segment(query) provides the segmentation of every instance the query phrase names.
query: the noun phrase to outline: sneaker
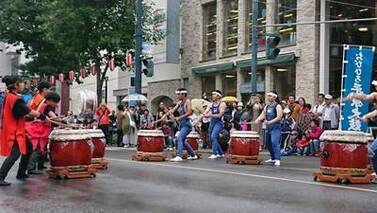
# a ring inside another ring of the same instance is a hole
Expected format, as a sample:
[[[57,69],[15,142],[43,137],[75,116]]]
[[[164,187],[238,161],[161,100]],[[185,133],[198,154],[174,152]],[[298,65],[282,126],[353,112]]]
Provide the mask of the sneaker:
[[[8,182],[7,182],[4,180],[0,180],[0,187],[3,186],[9,186],[12,184]]]
[[[25,180],[30,177],[28,176],[30,175],[24,174],[20,175],[18,175],[17,174],[16,179],[21,180]]]
[[[198,156],[196,154],[195,156],[191,157],[193,156],[190,156],[186,159],[191,160],[197,160],[198,158]]]
[[[181,157],[177,156],[169,161],[174,162],[180,162],[184,160],[181,158]]]
[[[266,160],[265,163],[275,163],[275,160],[269,159],[270,160]]]
[[[221,155],[216,155],[217,158],[224,158],[226,156],[223,154]]]
[[[274,165],[275,166],[280,166],[281,165],[280,160],[275,160]]]
[[[217,159],[219,157],[216,155],[213,154],[207,158],[211,159]]]
[[[377,177],[376,173],[374,171],[371,175],[375,178]]]

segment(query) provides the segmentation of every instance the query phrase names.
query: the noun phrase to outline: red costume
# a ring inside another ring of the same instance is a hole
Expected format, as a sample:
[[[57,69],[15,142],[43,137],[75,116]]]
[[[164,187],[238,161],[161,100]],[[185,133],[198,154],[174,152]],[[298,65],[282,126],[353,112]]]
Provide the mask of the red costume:
[[[20,96],[12,93],[7,93],[5,96],[3,111],[2,126],[1,133],[0,154],[4,156],[9,156],[15,141],[16,141],[19,147],[20,154],[27,155],[27,150],[25,134],[25,119],[21,118],[17,120],[13,115],[12,110],[17,100],[21,98]]]

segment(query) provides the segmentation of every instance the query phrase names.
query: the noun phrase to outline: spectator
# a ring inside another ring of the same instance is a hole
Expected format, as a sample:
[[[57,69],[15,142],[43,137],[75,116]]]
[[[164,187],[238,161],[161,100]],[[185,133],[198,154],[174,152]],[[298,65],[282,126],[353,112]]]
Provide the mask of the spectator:
[[[97,107],[96,114],[98,117],[98,125],[99,129],[101,129],[105,135],[106,143],[106,144],[110,144],[109,137],[109,129],[110,121],[109,117],[110,111],[107,107],[105,103],[102,103],[98,109]]]
[[[241,117],[244,111],[243,107],[243,103],[241,102],[240,101],[237,105],[235,102],[236,107],[234,109],[232,113],[232,121],[234,129],[239,130],[241,130]]]
[[[317,99],[317,103],[311,110],[311,112],[315,115],[321,120],[322,118],[323,109],[325,105],[325,95],[321,93],[319,94],[318,95]]]
[[[158,120],[164,115],[165,109],[166,108],[163,102],[162,101],[159,105],[156,116],[156,120]],[[158,122],[157,125],[157,127],[162,127],[161,123],[163,122]]]
[[[310,109],[308,107],[306,103],[306,100],[302,97],[301,96],[298,100],[298,103],[300,107],[300,116],[301,114],[305,114],[309,113]]]
[[[319,139],[322,133],[322,130],[319,125],[319,121],[315,119],[313,119],[310,124],[311,128],[307,133],[307,135],[309,142],[309,151],[310,155],[315,156],[313,155],[319,156],[320,148],[320,143]]]
[[[202,99],[206,100],[206,101],[210,102],[210,101],[206,92],[203,92],[202,95]]]
[[[259,117],[263,110],[264,106],[262,95],[258,94],[255,96],[250,98],[249,104],[248,105],[250,106],[252,121],[254,121]],[[261,136],[262,130],[262,124],[256,124],[254,123],[251,128],[252,130],[258,132]],[[261,140],[261,144],[263,143]],[[262,136],[261,138],[263,138]]]
[[[281,121],[282,138],[281,139],[281,148],[285,148],[285,144],[284,143],[287,138],[291,133],[293,130],[295,126],[295,122],[293,118],[291,116],[291,112],[289,108],[285,108],[283,111],[284,115]]]
[[[153,116],[149,111],[149,110],[145,108],[144,111],[144,115],[143,113],[140,117],[140,128],[143,129],[153,129],[153,124],[154,120]]]
[[[125,148],[132,147],[135,145],[136,139],[136,133],[137,129],[135,121],[135,115],[134,117],[133,107],[129,107],[131,108],[125,110],[124,116],[122,124],[122,128],[124,136],[123,137],[123,143]]]
[[[206,118],[204,116],[201,122],[201,126],[200,131],[201,138],[203,142],[202,149],[211,149],[211,146],[209,138],[209,130],[210,118]],[[203,108],[204,111],[207,107],[207,105],[204,105]]]
[[[333,130],[338,129],[339,125],[340,113],[339,106],[333,103],[333,97],[330,95],[326,95],[325,98],[325,106],[324,104],[322,115],[323,113],[323,129],[326,130]]]
[[[300,105],[295,102],[295,96],[291,95],[290,97],[289,95],[288,102],[288,106],[292,113],[291,115],[294,120],[297,121],[298,118],[300,114]]]
[[[117,136],[117,143],[118,147],[122,147],[123,134],[122,125],[123,127],[124,111],[124,106],[122,105],[118,105],[118,111],[116,117]]]
[[[306,137],[307,136],[303,136],[301,140],[300,140],[296,143],[297,151],[297,155],[301,156],[306,155],[307,155],[310,153],[308,152],[309,148],[309,142]]]

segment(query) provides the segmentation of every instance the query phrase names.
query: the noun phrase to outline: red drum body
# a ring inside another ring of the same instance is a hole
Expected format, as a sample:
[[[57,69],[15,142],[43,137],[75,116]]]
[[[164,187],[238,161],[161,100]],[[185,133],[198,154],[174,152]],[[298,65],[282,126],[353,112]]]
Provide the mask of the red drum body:
[[[249,156],[258,156],[259,154],[260,143],[259,140],[259,136],[256,132],[248,131],[235,131],[231,133],[231,137],[228,154],[234,155]]]
[[[52,167],[64,167],[73,166],[90,165],[92,157],[93,151],[93,145],[88,134],[84,134],[81,130],[67,130],[61,129],[59,130],[55,130],[51,133],[50,138],[50,158]]]
[[[366,169],[368,166],[368,141],[374,139],[371,136],[361,132],[337,131],[325,131],[321,137],[321,141],[323,141],[321,145],[321,167],[347,168],[362,169]]]
[[[198,141],[200,137],[200,135],[199,134],[195,132],[191,132],[187,137],[187,141],[189,145],[190,143],[190,145],[194,151],[198,151],[199,147],[199,145]]]
[[[164,136],[161,130],[140,130],[138,133],[138,140],[137,138],[138,143],[137,147],[137,151],[142,152],[163,152],[164,144]]]
[[[105,154],[105,150],[106,144],[105,136],[102,131],[103,130],[97,129],[93,129],[95,130],[87,130],[90,136],[94,146],[93,158],[103,158]]]

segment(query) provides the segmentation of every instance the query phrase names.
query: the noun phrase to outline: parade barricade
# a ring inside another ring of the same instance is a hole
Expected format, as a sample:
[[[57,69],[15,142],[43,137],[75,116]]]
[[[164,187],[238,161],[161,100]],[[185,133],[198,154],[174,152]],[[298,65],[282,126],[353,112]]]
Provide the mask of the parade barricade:
[[[132,156],[132,160],[143,161],[165,161],[166,157],[164,153],[163,154],[164,144],[164,136],[161,130],[141,130],[138,132],[137,139],[137,149],[136,153]]]
[[[259,159],[259,152],[260,148],[259,135],[257,132],[249,131],[231,131],[231,136],[228,153],[226,158],[226,162],[230,164],[244,164],[259,165],[262,163]]]
[[[90,135],[84,130],[64,129],[57,129],[52,131],[50,135],[50,162],[51,166],[47,172],[50,178],[76,178],[95,177],[96,171],[97,171],[91,164],[92,157],[94,148]]]
[[[319,171],[314,172],[313,175],[315,181],[320,181],[338,183],[370,183],[374,178],[370,169],[368,158],[368,142],[374,139],[372,135],[367,133],[350,131],[325,131],[320,138],[321,142],[321,146],[320,167]]]

